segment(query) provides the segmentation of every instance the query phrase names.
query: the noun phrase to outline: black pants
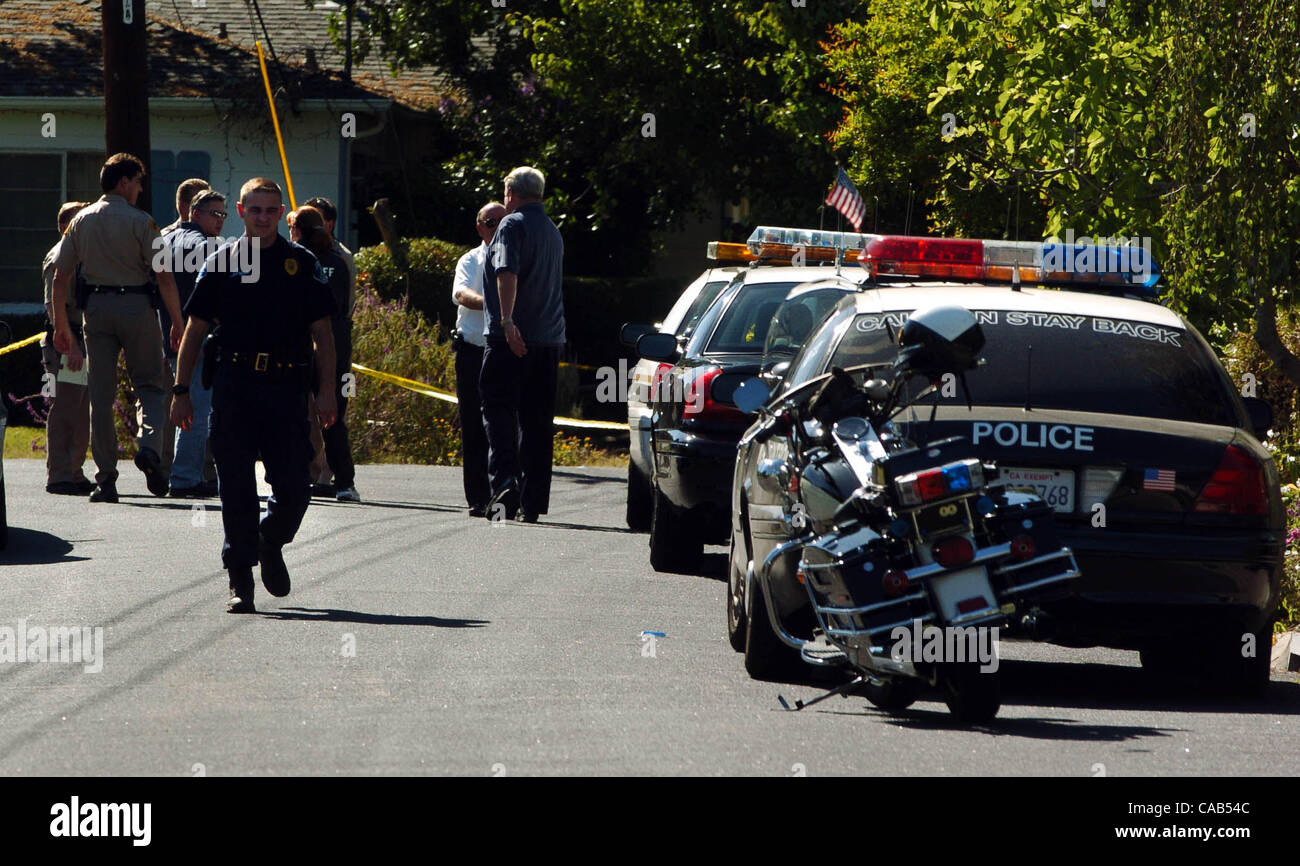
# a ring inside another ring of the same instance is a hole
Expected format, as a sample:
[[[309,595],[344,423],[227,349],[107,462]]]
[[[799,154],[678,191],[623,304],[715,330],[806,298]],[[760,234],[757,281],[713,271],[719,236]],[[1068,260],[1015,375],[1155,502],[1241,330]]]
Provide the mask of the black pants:
[[[480,376],[480,394],[489,447],[488,470],[493,494],[499,493],[513,478],[521,485],[520,506],[525,513],[544,514],[548,512],[553,452],[553,417],[557,383],[560,346],[530,347],[524,357],[517,357],[504,342],[490,339],[486,348]]]
[[[337,490],[352,488],[355,484],[355,470],[345,418],[348,398],[342,395],[341,374],[336,379],[337,420],[333,425],[322,430],[322,434],[327,463],[334,476],[334,483]]]
[[[471,507],[486,507],[491,497],[488,475],[488,440],[484,425],[479,390],[479,379],[485,349],[461,340],[456,351],[455,365],[459,423],[461,427],[463,462],[463,485],[467,504]]]
[[[209,419],[209,436],[219,475],[219,489],[225,538],[222,550],[222,562],[226,569],[257,566],[259,533],[272,545],[283,545],[293,540],[309,503],[309,466],[313,455],[307,411],[307,395],[301,381],[271,380],[264,374],[227,369],[218,370],[213,384],[212,407]],[[267,502],[266,515],[259,522],[260,506],[256,488],[255,463],[260,456],[273,492]]]

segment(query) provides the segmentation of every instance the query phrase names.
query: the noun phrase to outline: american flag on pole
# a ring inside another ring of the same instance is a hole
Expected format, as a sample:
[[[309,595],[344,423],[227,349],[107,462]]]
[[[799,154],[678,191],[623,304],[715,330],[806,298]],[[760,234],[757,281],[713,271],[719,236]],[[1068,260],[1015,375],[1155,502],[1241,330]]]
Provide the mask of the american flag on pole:
[[[854,227],[855,231],[861,231],[862,222],[865,214],[865,204],[852,182],[842,168],[837,167],[837,177],[833,186],[827,196],[825,203],[837,209]]]
[[[1144,472],[1142,487],[1146,490],[1165,491],[1174,492],[1176,475],[1174,470],[1147,468]]]

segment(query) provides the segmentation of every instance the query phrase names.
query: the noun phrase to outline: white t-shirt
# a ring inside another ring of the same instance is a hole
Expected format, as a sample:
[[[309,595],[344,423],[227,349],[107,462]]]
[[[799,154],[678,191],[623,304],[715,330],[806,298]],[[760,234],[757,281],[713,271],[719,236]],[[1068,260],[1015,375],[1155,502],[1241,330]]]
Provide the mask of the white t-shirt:
[[[485,242],[463,255],[458,261],[453,286],[453,300],[457,290],[463,288],[482,295],[483,291],[482,281],[488,246]],[[470,309],[458,303],[456,325],[468,343],[481,347],[485,347],[485,323],[483,311]]]

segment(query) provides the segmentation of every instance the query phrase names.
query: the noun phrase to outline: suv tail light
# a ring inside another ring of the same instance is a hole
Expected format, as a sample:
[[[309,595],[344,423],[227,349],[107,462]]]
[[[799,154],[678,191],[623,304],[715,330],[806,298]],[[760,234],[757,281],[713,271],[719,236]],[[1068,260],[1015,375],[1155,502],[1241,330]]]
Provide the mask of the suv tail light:
[[[1229,445],[1218,467],[1197,498],[1193,511],[1202,512],[1254,516],[1267,515],[1269,508],[1268,496],[1262,467],[1248,452],[1236,445]]]
[[[712,395],[712,383],[724,371],[718,367],[701,368],[693,375],[688,374],[685,389],[685,416],[695,420],[742,422],[746,420],[746,415],[732,405],[716,402]]]

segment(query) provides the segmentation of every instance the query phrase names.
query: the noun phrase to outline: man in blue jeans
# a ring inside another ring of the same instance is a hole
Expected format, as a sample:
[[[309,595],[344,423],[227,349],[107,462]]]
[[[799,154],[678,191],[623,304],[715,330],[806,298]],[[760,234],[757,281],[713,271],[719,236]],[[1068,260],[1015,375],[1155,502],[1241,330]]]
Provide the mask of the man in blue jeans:
[[[187,303],[193,291],[199,268],[186,266],[186,262],[201,264],[216,247],[208,240],[220,234],[226,216],[224,195],[213,190],[205,190],[192,200],[189,220],[182,222],[164,237],[175,266],[174,272],[182,307]],[[189,393],[197,421],[188,430],[178,429],[171,472],[170,496],[181,498],[198,498],[216,496],[214,486],[203,481],[203,475],[208,436],[207,419],[211,404],[211,391],[202,385],[203,362],[201,356],[193,375]],[[170,327],[170,322],[164,310],[159,315],[164,334]],[[176,353],[168,348],[168,360],[174,372],[177,364]],[[197,248],[204,254],[194,253]]]

